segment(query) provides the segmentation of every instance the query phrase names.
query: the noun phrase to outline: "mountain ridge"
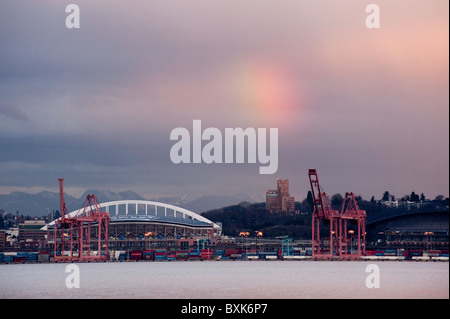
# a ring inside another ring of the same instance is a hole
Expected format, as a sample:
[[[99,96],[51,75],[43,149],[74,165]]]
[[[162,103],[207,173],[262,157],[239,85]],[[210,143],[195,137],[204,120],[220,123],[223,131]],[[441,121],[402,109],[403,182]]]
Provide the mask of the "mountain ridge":
[[[34,194],[19,191],[15,191],[9,194],[0,194],[0,208],[7,212],[14,214],[18,211],[20,215],[35,217],[41,217],[56,210],[60,210],[59,193],[57,192],[44,191]],[[178,206],[196,212],[200,214],[209,210],[239,203],[244,201],[255,202],[256,200],[245,194],[223,195],[208,195],[200,196],[184,194],[175,196],[154,198],[148,200],[150,200]],[[147,199],[130,190],[127,191],[115,192],[108,190],[88,189],[78,198],[64,192],[64,198],[68,211],[70,212],[83,207],[84,202],[88,194],[94,194],[100,203],[104,202],[124,200],[147,200]]]

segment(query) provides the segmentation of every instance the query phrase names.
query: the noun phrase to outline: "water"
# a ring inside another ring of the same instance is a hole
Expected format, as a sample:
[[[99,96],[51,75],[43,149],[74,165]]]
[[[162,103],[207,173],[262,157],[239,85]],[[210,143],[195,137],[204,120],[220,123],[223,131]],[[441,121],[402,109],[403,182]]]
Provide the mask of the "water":
[[[66,278],[72,274],[65,271],[68,264],[18,264],[0,265],[0,298],[149,298],[180,299],[238,299],[245,298],[250,299],[351,298],[449,298],[449,262],[375,262],[380,271],[380,288],[366,288],[366,278],[370,275],[365,268],[372,262],[354,261],[348,262],[338,261],[187,261],[185,262],[146,262],[84,263],[78,264],[80,272],[80,288],[67,289]]]

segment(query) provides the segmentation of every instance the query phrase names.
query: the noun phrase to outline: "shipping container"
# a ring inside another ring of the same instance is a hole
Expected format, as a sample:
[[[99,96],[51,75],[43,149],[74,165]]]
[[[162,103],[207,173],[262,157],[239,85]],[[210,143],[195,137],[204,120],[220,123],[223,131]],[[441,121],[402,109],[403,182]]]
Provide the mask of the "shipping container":
[[[226,251],[227,250],[214,250],[213,255],[213,257],[223,257],[225,255]]]
[[[204,260],[212,259],[213,257],[213,250],[211,249],[203,249],[201,252],[201,259]]]
[[[171,261],[176,260],[176,254],[174,253],[169,253],[167,256],[167,260]]]
[[[263,259],[263,260],[267,259],[267,256],[273,256],[277,257],[278,255],[277,251],[259,251],[258,253],[259,259]]]
[[[440,250],[432,250],[428,251],[428,256],[431,257],[439,257],[439,256],[441,252]]]
[[[384,256],[395,256],[398,254],[395,252],[386,252],[385,251]]]
[[[154,250],[144,250],[142,254],[143,261],[144,260],[154,260]]]
[[[225,253],[225,256],[229,257],[234,254],[238,254],[239,252],[239,250],[237,249],[227,249]]]
[[[13,262],[16,263],[25,263],[26,261],[26,257],[22,257],[17,256],[13,257]]]
[[[410,252],[410,256],[416,257],[418,256],[422,256],[422,251],[416,250],[411,250]]]
[[[167,258],[168,257],[164,254],[165,255],[156,255],[155,253],[154,258],[154,260],[157,261],[166,260]]]
[[[396,256],[397,254],[397,250],[395,249],[387,249],[385,250],[384,251],[384,256]]]
[[[176,254],[176,259],[179,260],[188,260],[189,258],[189,251],[177,251]]]
[[[154,250],[154,255],[166,255],[167,251],[164,249],[156,249],[158,250]]]
[[[29,252],[26,258],[27,262],[37,262],[38,260],[38,253],[32,252],[30,254]]]
[[[50,254],[39,254],[38,257],[37,261],[41,263],[44,262],[49,262],[50,256]]]
[[[14,256],[12,255],[4,255],[3,260],[4,263],[12,263],[14,260]]]
[[[200,260],[201,258],[200,252],[197,250],[191,250],[193,251],[189,252],[189,260]]]
[[[166,260],[167,258],[167,251],[164,249],[158,249],[154,250],[154,259],[155,261]]]
[[[246,259],[246,253],[244,252],[238,252],[240,253],[232,254],[231,254],[229,258],[233,260],[241,260]]]
[[[136,261],[142,260],[142,251],[140,250],[135,250],[130,252],[130,259]]]

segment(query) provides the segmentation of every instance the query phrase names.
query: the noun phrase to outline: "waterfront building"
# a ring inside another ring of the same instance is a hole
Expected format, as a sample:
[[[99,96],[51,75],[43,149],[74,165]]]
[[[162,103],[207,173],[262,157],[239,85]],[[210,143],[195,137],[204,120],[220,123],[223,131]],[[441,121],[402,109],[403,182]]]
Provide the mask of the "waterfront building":
[[[25,249],[36,250],[41,248],[45,246],[45,242],[46,240],[45,236],[45,232],[40,229],[46,225],[45,220],[25,220],[24,222],[19,224],[19,230],[18,239],[21,249]]]

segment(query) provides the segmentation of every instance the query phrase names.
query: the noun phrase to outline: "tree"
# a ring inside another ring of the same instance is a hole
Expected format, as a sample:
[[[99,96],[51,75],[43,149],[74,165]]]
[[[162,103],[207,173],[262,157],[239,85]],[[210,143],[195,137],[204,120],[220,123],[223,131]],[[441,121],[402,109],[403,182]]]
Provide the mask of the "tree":
[[[374,195],[373,197],[372,195],[370,202],[371,203],[375,203]]]
[[[303,211],[312,212],[313,210],[313,206],[311,206],[307,199],[304,199],[301,203],[301,210]]]
[[[390,195],[388,191],[385,191],[382,197],[382,200],[385,201],[389,201],[390,197]]]
[[[307,201],[311,207],[314,207],[314,202],[313,198],[312,193],[311,191],[308,191],[306,201],[307,199]]]
[[[331,205],[335,208],[340,208],[344,200],[344,199],[341,194],[337,193],[338,194],[334,194],[331,198]]]
[[[56,210],[54,214],[54,217],[52,218],[57,219],[61,217],[60,211],[59,213],[59,210]]]
[[[421,201],[425,201],[426,199],[424,193],[421,193],[420,200]]]
[[[410,196],[410,200],[413,202],[419,202],[420,200],[419,195],[415,194],[415,192],[413,191]]]

